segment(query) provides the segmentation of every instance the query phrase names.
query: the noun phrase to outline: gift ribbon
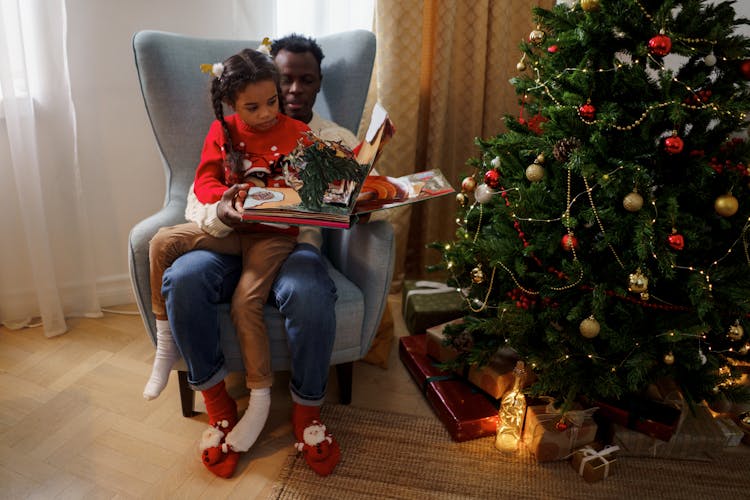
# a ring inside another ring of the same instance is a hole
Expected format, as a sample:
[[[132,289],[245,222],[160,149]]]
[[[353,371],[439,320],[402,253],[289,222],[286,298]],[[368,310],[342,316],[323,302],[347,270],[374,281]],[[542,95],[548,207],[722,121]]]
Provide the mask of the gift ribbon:
[[[456,288],[439,282],[422,280],[424,281],[416,281],[415,284],[416,289],[409,290],[406,295],[407,300],[411,295],[432,294],[436,294],[450,292],[456,292]]]
[[[583,475],[585,464],[593,459],[600,458],[604,464],[604,478],[608,477],[610,460],[606,456],[620,449],[615,445],[610,445],[599,451],[595,450],[589,446],[585,446],[579,450],[584,456],[579,467],[579,475]]]
[[[442,375],[430,376],[425,379],[422,388],[423,393],[426,394],[428,388],[431,383],[443,381],[456,380],[457,376],[453,374],[448,374],[446,375]]]
[[[556,419],[562,422],[568,422],[573,426],[569,428],[569,443],[568,450],[574,449],[578,437],[579,431],[587,418],[592,418],[593,413],[599,408],[594,407],[583,410],[572,410],[563,414],[560,409],[554,407],[554,398],[542,397],[549,401],[544,414],[537,415],[537,419],[540,423]]]

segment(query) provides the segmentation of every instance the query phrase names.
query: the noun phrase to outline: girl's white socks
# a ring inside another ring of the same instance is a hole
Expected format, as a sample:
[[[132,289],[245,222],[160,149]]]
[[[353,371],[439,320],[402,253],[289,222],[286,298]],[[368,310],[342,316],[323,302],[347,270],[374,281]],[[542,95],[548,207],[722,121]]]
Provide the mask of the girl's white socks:
[[[225,442],[236,452],[245,452],[254,444],[261,432],[264,426],[269,414],[271,399],[271,388],[252,389],[251,391],[248,406],[243,416],[225,438]]]
[[[167,384],[170,372],[174,364],[180,357],[179,351],[174,341],[168,320],[156,320],[157,336],[156,352],[152,370],[150,377],[145,386],[143,393],[143,397],[147,400],[151,400],[158,397]]]

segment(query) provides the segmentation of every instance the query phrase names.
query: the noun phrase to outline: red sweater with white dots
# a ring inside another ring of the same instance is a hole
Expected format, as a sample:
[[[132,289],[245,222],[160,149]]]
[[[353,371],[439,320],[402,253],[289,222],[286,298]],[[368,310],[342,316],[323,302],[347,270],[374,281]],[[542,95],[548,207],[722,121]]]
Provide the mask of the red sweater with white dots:
[[[261,179],[266,186],[284,185],[282,172],[278,160],[281,155],[286,155],[294,149],[309,127],[304,123],[279,113],[277,117],[277,123],[270,129],[263,131],[254,130],[233,114],[225,118],[231,135],[234,150],[242,155],[243,160],[244,178],[236,181],[241,182],[251,176]],[[224,134],[221,124],[218,120],[214,120],[210,127],[204,142],[201,158],[195,174],[194,191],[197,198],[203,205],[217,202],[233,180],[225,165]],[[268,231],[272,227],[266,225],[261,229],[258,224],[248,224],[248,230]]]

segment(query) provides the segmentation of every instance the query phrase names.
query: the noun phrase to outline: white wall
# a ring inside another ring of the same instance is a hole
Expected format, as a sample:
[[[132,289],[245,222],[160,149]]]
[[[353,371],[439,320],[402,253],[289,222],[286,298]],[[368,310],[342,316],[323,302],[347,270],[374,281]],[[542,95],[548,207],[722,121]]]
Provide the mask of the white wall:
[[[128,276],[127,241],[129,230],[134,224],[157,211],[163,204],[165,182],[160,159],[143,104],[134,67],[131,39],[134,32],[144,29],[155,29],[216,38],[235,38],[261,39],[267,34],[249,21],[238,28],[232,18],[239,2],[227,0],[133,0],[126,2],[114,0],[68,0],[68,42],[72,92],[78,119],[79,152],[83,189],[87,197],[87,208],[92,230],[97,282],[102,306],[133,302],[133,297]],[[241,2],[249,9],[268,9],[271,2]]]

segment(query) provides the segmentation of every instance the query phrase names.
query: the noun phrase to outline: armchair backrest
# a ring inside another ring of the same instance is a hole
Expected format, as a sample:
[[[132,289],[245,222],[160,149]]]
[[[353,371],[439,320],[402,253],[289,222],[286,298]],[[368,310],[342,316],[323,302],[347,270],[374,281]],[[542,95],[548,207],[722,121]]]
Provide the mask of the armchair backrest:
[[[194,37],[171,33],[147,30],[135,33],[132,40],[136,67],[147,111],[163,162],[167,181],[165,205],[180,204],[184,206],[188,189],[193,180],[205,136],[214,117],[209,100],[210,77],[200,71],[200,65],[221,61],[245,48],[257,48],[260,41],[214,39]],[[314,107],[317,113],[347,128],[356,134],[367,97],[375,54],[375,37],[370,31],[354,30],[317,38],[325,56],[322,63],[322,86]]]

